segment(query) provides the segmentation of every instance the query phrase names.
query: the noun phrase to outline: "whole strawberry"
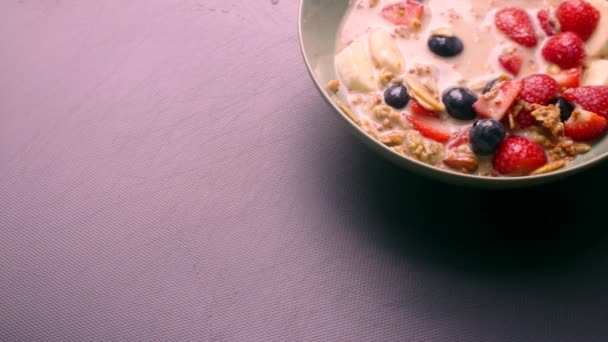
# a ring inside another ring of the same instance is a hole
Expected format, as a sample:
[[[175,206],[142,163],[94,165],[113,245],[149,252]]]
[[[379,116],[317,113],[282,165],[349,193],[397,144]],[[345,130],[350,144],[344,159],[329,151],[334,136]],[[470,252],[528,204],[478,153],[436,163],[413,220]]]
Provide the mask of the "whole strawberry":
[[[560,4],[555,14],[561,26],[561,31],[566,32],[570,31],[576,33],[585,42],[594,32],[600,20],[600,12],[595,7],[583,0],[566,0]]]
[[[492,161],[495,170],[504,175],[525,175],[543,166],[547,163],[547,157],[545,151],[540,145],[522,137],[515,136],[511,136],[503,140],[498,149]]]
[[[545,74],[533,74],[522,79],[523,86],[519,98],[531,104],[537,104],[544,105],[548,104],[551,99],[554,98],[559,87],[557,81],[550,76]]]
[[[577,103],[579,105],[584,109],[598,114],[608,119],[608,86],[586,86],[582,87],[568,89],[563,93],[563,97],[570,101]]]
[[[512,40],[525,47],[534,47],[537,45],[538,41],[532,20],[525,10],[516,8],[502,8],[495,14],[495,23],[497,28]]]
[[[585,49],[583,40],[576,34],[572,32],[565,32],[549,38],[542,49],[542,54],[545,60],[558,66],[563,69],[568,69],[581,66],[585,57]]]

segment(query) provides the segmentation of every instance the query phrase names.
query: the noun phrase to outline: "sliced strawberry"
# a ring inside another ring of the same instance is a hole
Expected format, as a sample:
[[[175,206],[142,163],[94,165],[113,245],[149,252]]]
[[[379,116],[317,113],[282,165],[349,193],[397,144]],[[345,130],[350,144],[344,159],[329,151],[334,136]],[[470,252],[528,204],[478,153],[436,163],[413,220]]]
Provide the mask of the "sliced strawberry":
[[[548,104],[551,99],[555,97],[558,89],[558,84],[551,76],[544,74],[533,74],[522,79],[523,86],[519,98],[531,104],[537,104],[544,105]]]
[[[571,116],[565,123],[565,135],[577,141],[589,141],[594,140],[604,135],[608,129],[608,120],[601,116],[592,112],[578,109],[573,111]]]
[[[451,139],[451,135],[449,130],[440,120],[433,118],[421,116],[406,115],[405,117],[412,125],[412,126],[424,136],[428,138],[442,143],[446,143]]]
[[[492,161],[495,170],[502,174],[511,175],[525,175],[543,166],[547,163],[547,157],[545,151],[540,145],[522,137],[514,136],[510,136],[503,140],[499,146],[497,151]]]
[[[414,27],[417,23],[419,24],[424,13],[424,5],[416,1],[408,0],[388,5],[382,9],[382,16],[387,20],[395,25],[399,25],[409,27]]]
[[[600,19],[600,11],[586,1],[580,0],[566,0],[560,4],[556,11],[556,17],[560,24],[562,32],[566,32],[568,31],[576,33],[585,42],[593,33],[597,27]]]
[[[525,10],[517,8],[502,8],[495,14],[495,23],[498,29],[506,35],[512,40],[525,47],[534,47],[537,45],[538,41],[532,20]]]
[[[410,103],[410,110],[414,115],[432,117],[438,118],[440,117],[439,113],[431,111],[425,108],[421,105],[415,100],[411,100]]]
[[[585,86],[581,87],[568,89],[563,93],[563,97],[570,101],[574,102],[581,106],[585,110],[593,112],[608,119],[608,86]]]
[[[517,80],[508,80],[499,87],[479,97],[479,98],[473,105],[473,107],[478,114],[483,118],[492,118],[500,121],[510,109],[519,95],[523,87],[522,81]]]
[[[522,56],[516,53],[507,53],[499,55],[499,62],[503,67],[507,71],[513,75],[517,76],[521,70],[522,64],[523,64],[523,60]]]
[[[447,147],[448,149],[452,149],[469,143],[470,135],[470,127],[466,127],[468,128],[462,130],[454,140],[449,143]]]
[[[585,57],[585,49],[583,40],[577,35],[571,32],[565,32],[549,38],[542,49],[542,54],[545,60],[559,66],[560,68],[565,69],[573,68],[581,66]]]
[[[560,89],[563,90],[570,88],[575,88],[580,86],[581,79],[582,73],[582,67],[576,67],[578,68],[573,68],[562,71],[552,76],[558,83]]]
[[[542,29],[546,34],[548,36],[552,36],[556,34],[557,33],[556,24],[549,11],[547,10],[541,10],[537,13],[537,17],[539,21],[540,25]]]

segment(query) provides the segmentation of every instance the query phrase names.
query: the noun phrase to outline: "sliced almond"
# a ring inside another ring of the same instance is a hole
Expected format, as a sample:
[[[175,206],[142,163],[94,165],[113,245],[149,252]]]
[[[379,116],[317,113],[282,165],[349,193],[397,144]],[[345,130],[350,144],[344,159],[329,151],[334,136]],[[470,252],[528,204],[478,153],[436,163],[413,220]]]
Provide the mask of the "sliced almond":
[[[427,110],[436,111],[442,112],[446,110],[445,106],[439,101],[435,97],[430,90],[417,80],[413,78],[409,77],[405,77],[404,81],[408,87],[412,96]]]
[[[584,154],[588,152],[592,149],[591,145],[583,143],[579,143],[579,144],[574,145],[574,147],[577,153],[582,154]]]
[[[336,97],[334,97],[334,101],[339,108],[354,122],[357,124],[360,124],[360,121],[356,114],[352,111],[349,105],[344,103],[341,101]]]
[[[444,28],[439,28],[432,31],[432,34],[435,35],[445,37],[450,37],[454,35],[451,29],[443,27]]]
[[[531,173],[530,175],[539,175],[548,173],[562,168],[566,166],[566,161],[564,160],[559,160],[554,162],[553,162],[539,168]]]

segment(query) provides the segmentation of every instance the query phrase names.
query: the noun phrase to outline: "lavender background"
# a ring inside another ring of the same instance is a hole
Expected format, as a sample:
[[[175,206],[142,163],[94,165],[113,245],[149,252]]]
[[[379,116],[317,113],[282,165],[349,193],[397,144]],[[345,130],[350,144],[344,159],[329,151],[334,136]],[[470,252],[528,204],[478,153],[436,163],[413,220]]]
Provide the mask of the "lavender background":
[[[322,101],[307,74],[297,45],[296,0],[283,0],[274,5],[268,0],[7,0],[0,3],[0,341],[550,341],[601,341],[608,335],[605,312],[608,304],[608,241],[606,237],[606,163],[579,176],[542,188],[508,192],[474,191],[435,183],[402,171],[369,152],[349,135],[337,115]]]

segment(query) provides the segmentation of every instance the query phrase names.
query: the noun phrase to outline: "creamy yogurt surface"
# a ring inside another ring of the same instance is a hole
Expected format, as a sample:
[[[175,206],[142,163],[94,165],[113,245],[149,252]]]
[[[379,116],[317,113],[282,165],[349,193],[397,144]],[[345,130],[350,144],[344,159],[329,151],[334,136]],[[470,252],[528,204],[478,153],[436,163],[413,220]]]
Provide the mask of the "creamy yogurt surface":
[[[374,29],[381,28],[401,39],[397,39],[397,43],[403,55],[407,69],[412,68],[417,64],[430,66],[438,72],[438,89],[445,89],[460,84],[472,86],[481,81],[487,81],[505,72],[498,63],[498,56],[504,51],[516,49],[524,56],[522,75],[531,74],[545,69],[548,63],[544,61],[537,50],[519,46],[497,30],[494,24],[494,15],[499,8],[508,7],[524,8],[534,18],[538,8],[557,5],[560,0],[459,0],[458,6],[454,6],[454,1],[434,0],[424,0],[425,11],[420,29],[412,32],[407,38],[399,37],[397,32],[399,28],[382,17],[381,10],[385,6],[396,2],[392,0],[381,0],[370,9],[368,1],[356,1],[344,18],[337,43],[337,52],[359,38],[364,37]],[[426,40],[435,30],[448,29],[465,43],[463,53],[456,57],[444,58],[435,55],[426,47]],[[537,31],[542,32],[538,26]]]

